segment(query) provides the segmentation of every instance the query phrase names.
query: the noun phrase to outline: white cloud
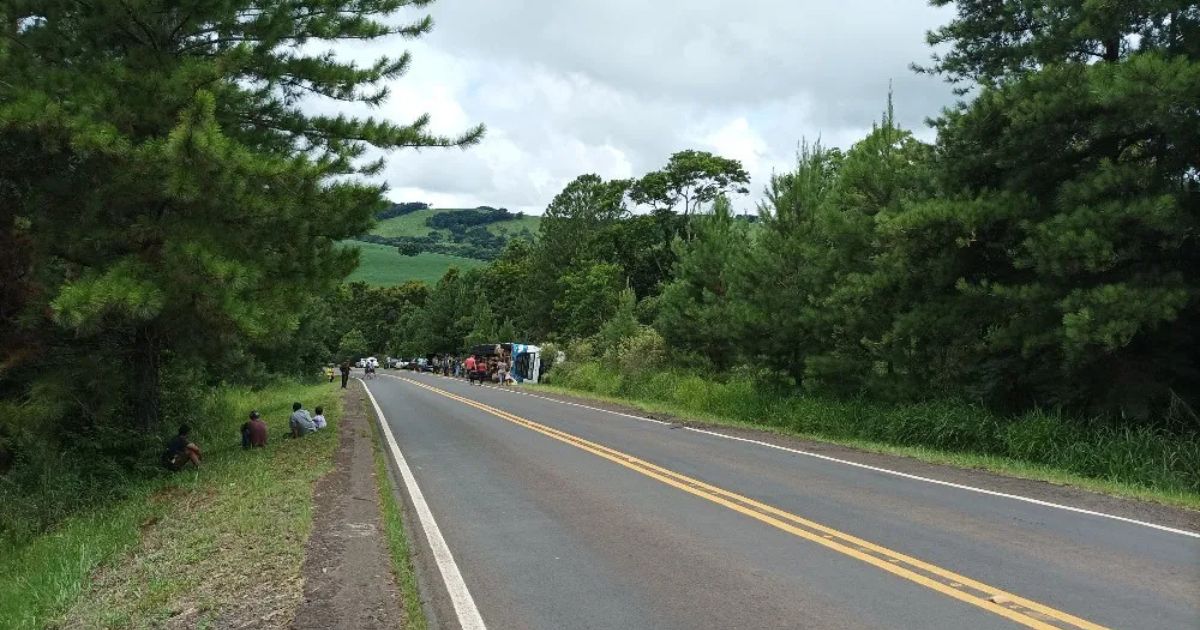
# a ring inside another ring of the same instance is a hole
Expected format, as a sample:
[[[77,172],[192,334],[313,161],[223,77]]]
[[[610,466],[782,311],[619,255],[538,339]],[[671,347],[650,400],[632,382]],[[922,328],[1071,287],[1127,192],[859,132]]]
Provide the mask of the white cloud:
[[[481,121],[490,128],[481,145],[469,149],[393,153],[385,174],[393,199],[457,206],[492,205],[537,212],[573,177],[591,171],[606,177],[634,177],[662,165],[671,152],[687,148],[707,149],[742,160],[753,178],[752,191],[760,191],[771,171],[789,167],[802,137],[844,147],[861,137],[884,110],[889,82],[893,86],[898,120],[927,139],[932,135],[921,122],[954,100],[948,87],[935,78],[912,74],[907,65],[929,58],[923,33],[948,19],[948,12],[916,3],[885,0],[692,0],[686,3],[648,3],[643,0],[610,0],[606,2],[443,0],[430,6],[438,26],[425,40],[339,44],[338,51],[364,63],[383,53],[393,57],[406,47],[414,53],[412,71],[392,86],[392,99],[371,114],[406,121],[428,111],[435,132],[453,134]],[[738,204],[751,207],[754,195]]]

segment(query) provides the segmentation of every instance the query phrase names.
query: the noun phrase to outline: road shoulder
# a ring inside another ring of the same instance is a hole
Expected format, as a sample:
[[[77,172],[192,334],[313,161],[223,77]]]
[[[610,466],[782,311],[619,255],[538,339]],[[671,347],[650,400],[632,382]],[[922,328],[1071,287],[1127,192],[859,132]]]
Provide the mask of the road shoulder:
[[[293,624],[296,629],[342,629],[407,627],[401,596],[393,575],[379,500],[377,484],[387,482],[376,477],[373,440],[362,392],[355,387],[344,391],[342,423],[338,428],[339,442],[335,457],[335,470],[320,481],[315,491],[314,524],[302,570],[304,595]]]

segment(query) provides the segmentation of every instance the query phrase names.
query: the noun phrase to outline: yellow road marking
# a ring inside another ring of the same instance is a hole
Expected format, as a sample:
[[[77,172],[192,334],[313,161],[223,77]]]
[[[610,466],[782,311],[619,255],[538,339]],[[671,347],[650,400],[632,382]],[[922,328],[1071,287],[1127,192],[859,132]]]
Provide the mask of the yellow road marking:
[[[1068,627],[1089,630],[1106,630],[1105,627],[1048,606],[982,583],[951,571],[828,527],[775,507],[664,468],[608,447],[461,396],[407,378],[393,377],[442,396],[462,403],[596,455],[666,484],[873,566],[943,594],[1031,628],[1046,630]]]

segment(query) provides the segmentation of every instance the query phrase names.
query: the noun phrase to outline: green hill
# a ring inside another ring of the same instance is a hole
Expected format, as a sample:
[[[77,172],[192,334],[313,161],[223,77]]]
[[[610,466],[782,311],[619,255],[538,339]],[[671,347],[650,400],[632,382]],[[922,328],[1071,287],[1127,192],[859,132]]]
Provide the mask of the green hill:
[[[432,208],[423,210],[418,210],[408,214],[379,221],[371,234],[387,237],[423,237],[435,232],[441,233],[445,239],[450,237],[450,231],[444,229],[436,230],[429,227],[425,222],[432,216],[460,209],[450,208]],[[539,232],[540,216],[527,216],[489,224],[485,226],[489,232],[499,235],[515,236],[525,228],[532,234]]]
[[[484,261],[441,254],[424,252],[415,256],[404,256],[398,253],[395,247],[362,242],[346,242],[360,249],[360,258],[359,267],[352,273],[346,282],[363,282],[376,286],[394,286],[410,281],[418,281],[433,285],[451,266],[464,270],[485,265]]]

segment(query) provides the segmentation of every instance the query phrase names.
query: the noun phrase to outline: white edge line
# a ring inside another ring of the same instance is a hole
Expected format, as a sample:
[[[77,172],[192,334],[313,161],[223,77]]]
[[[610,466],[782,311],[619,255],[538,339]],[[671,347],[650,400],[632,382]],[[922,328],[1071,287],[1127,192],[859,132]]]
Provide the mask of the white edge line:
[[[485,630],[486,627],[470,592],[411,470],[402,454],[379,405],[364,381],[359,378],[370,399],[384,434],[388,446],[396,462],[425,534],[451,600],[462,630]]]
[[[766,442],[699,428],[683,426],[685,430],[703,434],[756,445],[899,477],[982,494],[999,497],[1132,524],[1189,537],[1200,539],[1200,533],[1166,526],[1115,515],[992,490],[945,481],[833,457],[809,451],[800,450]],[[536,394],[488,386],[492,389],[509,392],[557,403],[642,421],[668,425],[673,424],[658,420],[556,399]]]

